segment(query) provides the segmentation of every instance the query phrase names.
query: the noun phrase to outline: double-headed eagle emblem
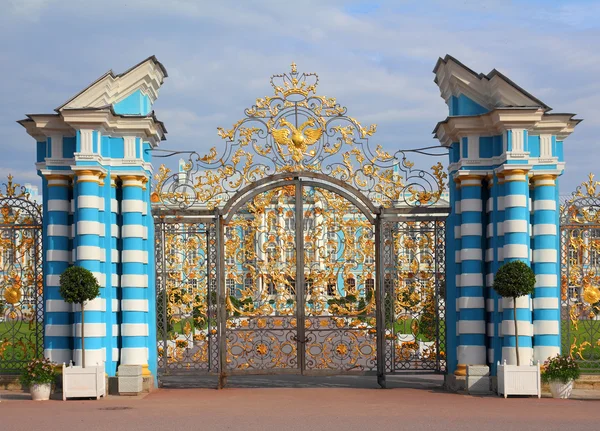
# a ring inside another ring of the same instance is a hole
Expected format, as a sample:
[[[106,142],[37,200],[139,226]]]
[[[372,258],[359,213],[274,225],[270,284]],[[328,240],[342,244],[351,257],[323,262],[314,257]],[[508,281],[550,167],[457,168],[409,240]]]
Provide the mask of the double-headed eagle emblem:
[[[314,150],[307,152],[308,148],[315,144],[322,136],[323,130],[321,126],[314,128],[306,128],[309,127],[315,127],[316,120],[311,117],[297,128],[284,118],[279,121],[279,126],[284,128],[272,129],[272,135],[276,144],[279,153],[284,157],[290,156],[295,163],[300,163],[306,155],[310,156],[314,156]],[[287,147],[289,152],[284,152],[283,147]]]

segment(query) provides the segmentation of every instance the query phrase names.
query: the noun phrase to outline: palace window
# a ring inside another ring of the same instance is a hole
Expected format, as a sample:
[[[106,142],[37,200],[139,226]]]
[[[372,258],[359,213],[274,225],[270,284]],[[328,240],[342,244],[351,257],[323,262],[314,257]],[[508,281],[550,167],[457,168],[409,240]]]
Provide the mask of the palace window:
[[[337,291],[337,284],[335,279],[331,278],[330,278],[327,283],[327,295],[330,296],[335,296]]]
[[[304,219],[304,231],[309,231],[313,230],[315,225],[315,221],[314,218],[310,217],[308,217]]]
[[[226,280],[226,291],[229,296],[235,296],[236,290],[236,284],[234,279],[230,278],[229,278],[227,279]]]
[[[275,244],[273,243],[269,243],[267,247],[267,257],[269,261],[273,261],[276,259],[277,255],[277,249]]]
[[[353,278],[347,278],[345,284],[346,295],[348,292],[352,292],[355,290],[356,284],[356,280]]]
[[[295,250],[291,245],[287,247],[285,252],[286,262],[288,263],[294,263],[295,261],[294,256]]]
[[[268,295],[276,295],[276,290],[274,282],[272,278],[267,276],[266,281]]]
[[[338,239],[337,232],[332,230],[327,231],[327,248],[326,246],[327,253],[327,257],[329,261],[334,261],[337,259]]]
[[[375,289],[375,280],[372,278],[370,278],[366,280],[365,285],[365,294],[368,295],[373,293]]]
[[[244,280],[244,288],[247,290],[253,290],[254,286],[253,280],[251,275],[249,274],[247,274]]]
[[[287,233],[288,232],[293,232],[295,229],[295,218],[293,214],[288,215],[290,216],[284,218],[284,227]]]

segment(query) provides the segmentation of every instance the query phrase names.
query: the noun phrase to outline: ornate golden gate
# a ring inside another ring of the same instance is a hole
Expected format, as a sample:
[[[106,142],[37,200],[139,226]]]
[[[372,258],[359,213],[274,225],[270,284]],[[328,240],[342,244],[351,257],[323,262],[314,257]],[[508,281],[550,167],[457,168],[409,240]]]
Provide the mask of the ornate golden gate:
[[[0,192],[0,374],[19,374],[25,367],[30,359],[43,356],[43,323],[44,319],[43,308],[42,241],[42,217],[41,206],[32,200],[24,187],[12,182],[13,177],[9,174],[8,181]]]
[[[159,368],[161,375],[198,370],[223,376],[244,373],[377,373],[383,385],[385,373],[400,371],[444,371],[444,311],[443,290],[444,224],[449,208],[440,204],[447,178],[439,162],[430,172],[415,170],[402,151],[392,154],[368,144],[376,125],[365,128],[332,98],[316,95],[317,74],[298,72],[294,63],[290,73],[272,76],[273,96],[259,99],[230,130],[217,129],[226,143],[220,154],[214,147],[204,157],[194,152],[167,152],[163,157],[185,154],[188,159],[176,174],[161,166],[152,196],[156,223],[158,312]]]
[[[594,180],[594,176],[590,173],[588,181],[581,184],[569,198],[561,205],[560,220],[561,244],[561,291],[562,349],[563,353],[569,352],[572,357],[579,362],[583,373],[598,373],[600,369],[600,182]]]

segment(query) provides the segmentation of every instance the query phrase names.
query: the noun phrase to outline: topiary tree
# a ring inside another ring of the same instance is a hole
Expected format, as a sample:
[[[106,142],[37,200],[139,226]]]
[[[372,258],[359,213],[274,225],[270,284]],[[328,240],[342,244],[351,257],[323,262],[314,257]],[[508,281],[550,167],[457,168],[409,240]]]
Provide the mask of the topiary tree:
[[[100,287],[97,280],[92,272],[84,268],[76,266],[71,266],[64,271],[60,277],[60,294],[67,303],[75,303],[81,305],[82,323],[81,328],[82,350],[82,367],[85,368],[85,346],[84,325],[85,321],[84,314],[84,306],[85,302],[93,299],[100,295]]]
[[[505,264],[500,267],[495,276],[493,286],[494,290],[501,296],[507,298],[513,298],[514,317],[514,321],[516,345],[516,353],[517,365],[520,366],[518,336],[516,298],[534,293],[535,279],[535,274],[527,264],[520,260],[516,260]]]

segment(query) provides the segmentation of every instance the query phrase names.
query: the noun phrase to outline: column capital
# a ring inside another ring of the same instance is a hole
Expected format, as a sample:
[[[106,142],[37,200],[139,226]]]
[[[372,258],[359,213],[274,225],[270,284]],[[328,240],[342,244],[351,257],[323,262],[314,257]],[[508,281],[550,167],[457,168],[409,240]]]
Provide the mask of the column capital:
[[[122,182],[122,187],[138,187],[143,188],[145,184],[148,180],[146,176],[142,174],[119,174],[119,177]]]
[[[483,176],[470,174],[460,175],[460,172],[457,177],[457,178],[460,182],[461,187],[467,187],[471,186],[476,187],[481,187],[482,185],[482,181],[484,178]]]
[[[539,174],[541,175],[536,175],[532,176],[531,180],[533,184],[533,187],[546,186],[554,186],[556,185],[555,181],[558,177],[558,175],[550,174]]]
[[[89,169],[91,170],[83,169],[85,170],[79,170],[75,171],[75,175],[78,183],[87,182],[101,183],[103,172]]]
[[[45,179],[47,180],[47,187],[68,187],[72,179],[72,175],[66,174],[61,174],[49,173],[47,174],[43,174]]]
[[[524,169],[514,169],[512,170],[507,170],[503,172],[504,176],[504,182],[523,182],[528,181],[528,170]]]

